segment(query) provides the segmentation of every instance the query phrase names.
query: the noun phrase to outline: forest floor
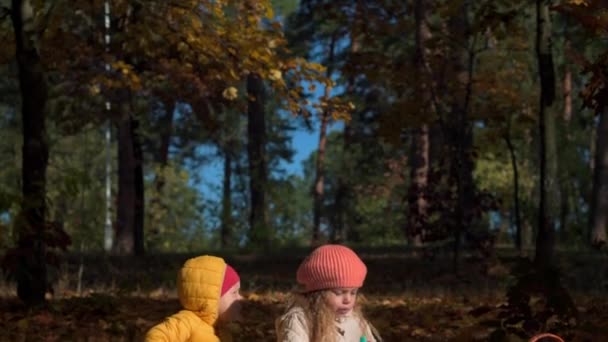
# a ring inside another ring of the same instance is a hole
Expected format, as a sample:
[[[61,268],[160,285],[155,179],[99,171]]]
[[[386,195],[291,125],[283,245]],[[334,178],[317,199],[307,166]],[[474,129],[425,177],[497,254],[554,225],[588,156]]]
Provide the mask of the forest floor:
[[[0,284],[0,341],[140,341],[150,327],[180,309],[174,282],[176,271],[189,255],[170,255],[162,254],[136,258],[125,258],[94,255],[69,255],[60,269],[53,274],[54,289],[45,308],[25,309],[16,298],[13,285],[5,283]],[[370,271],[364,287],[364,311],[386,341],[486,341],[495,327],[487,322],[500,322],[499,307],[507,301],[506,288],[515,281],[508,271],[514,260],[506,254],[489,262],[462,260],[459,275],[454,275],[449,257],[424,258],[385,249],[371,250],[361,253]],[[226,255],[227,261],[236,267],[241,276],[243,293],[246,300],[244,307],[244,322],[232,327],[235,341],[275,341],[274,319],[280,315],[294,282],[295,271],[305,252],[291,251],[261,256],[252,254]],[[563,284],[571,295],[578,311],[578,318],[566,327],[556,329],[568,341],[608,341],[608,259],[602,254],[563,253],[559,258]],[[513,335],[502,341],[526,341]],[[537,331],[554,329],[537,327]]]

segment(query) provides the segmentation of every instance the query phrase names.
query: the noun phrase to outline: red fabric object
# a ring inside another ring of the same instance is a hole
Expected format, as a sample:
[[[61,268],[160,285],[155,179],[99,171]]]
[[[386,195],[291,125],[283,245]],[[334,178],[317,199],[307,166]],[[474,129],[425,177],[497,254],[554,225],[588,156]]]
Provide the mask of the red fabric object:
[[[542,339],[551,339],[558,342],[564,342],[564,341],[560,336],[549,333],[543,333],[535,336],[530,339],[529,342],[534,342],[539,341]]]
[[[221,295],[219,296],[222,296],[231,288],[238,282],[240,281],[240,278],[237,272],[230,265],[226,264],[226,268],[223,283],[222,282]]]

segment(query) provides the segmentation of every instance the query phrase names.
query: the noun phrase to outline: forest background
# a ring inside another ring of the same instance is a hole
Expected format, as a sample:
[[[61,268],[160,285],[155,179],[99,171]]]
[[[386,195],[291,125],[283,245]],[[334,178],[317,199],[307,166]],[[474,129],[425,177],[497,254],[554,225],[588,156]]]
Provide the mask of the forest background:
[[[561,333],[570,341],[599,340],[607,334],[605,247],[608,218],[608,108],[606,104],[608,2],[597,0],[543,1],[304,0],[250,1],[1,0],[0,5],[0,35],[4,46],[0,54],[0,248],[3,284],[1,336],[50,339],[91,337],[132,340],[177,307],[174,286],[175,269],[189,256],[208,252],[222,256],[241,269],[252,322],[234,328],[242,339],[272,340],[272,318],[279,314],[299,260],[313,247],[327,242],[348,244],[360,252],[371,270],[366,288],[371,316],[389,341],[426,340],[523,339],[545,330]],[[303,146],[292,139],[303,135],[314,136]],[[86,323],[75,327],[70,323],[87,316]],[[301,169],[293,159],[300,150]]]

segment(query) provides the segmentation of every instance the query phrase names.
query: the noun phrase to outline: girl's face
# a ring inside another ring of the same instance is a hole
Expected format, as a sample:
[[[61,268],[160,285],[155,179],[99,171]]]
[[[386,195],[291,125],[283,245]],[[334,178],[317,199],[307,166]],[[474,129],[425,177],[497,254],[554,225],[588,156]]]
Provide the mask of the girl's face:
[[[240,318],[241,304],[242,298],[240,294],[240,282],[238,282],[230,288],[219,300],[219,314],[218,319],[223,322],[227,322],[236,320]]]
[[[343,316],[351,313],[355,305],[357,297],[358,288],[336,288],[327,291],[326,301],[330,308],[334,311],[337,316]]]

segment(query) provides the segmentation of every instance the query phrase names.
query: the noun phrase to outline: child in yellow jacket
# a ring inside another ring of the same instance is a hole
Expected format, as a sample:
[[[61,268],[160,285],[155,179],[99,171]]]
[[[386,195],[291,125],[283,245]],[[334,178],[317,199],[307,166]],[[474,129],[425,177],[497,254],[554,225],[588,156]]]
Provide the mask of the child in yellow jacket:
[[[240,313],[240,302],[242,298],[240,294],[240,278],[236,271],[221,258],[207,255],[193,258],[186,261],[178,273],[177,282],[178,294],[183,310],[169,317],[149,330],[146,336],[145,342],[177,341],[200,342],[221,342],[215,330],[218,323],[224,323],[234,320]]]

